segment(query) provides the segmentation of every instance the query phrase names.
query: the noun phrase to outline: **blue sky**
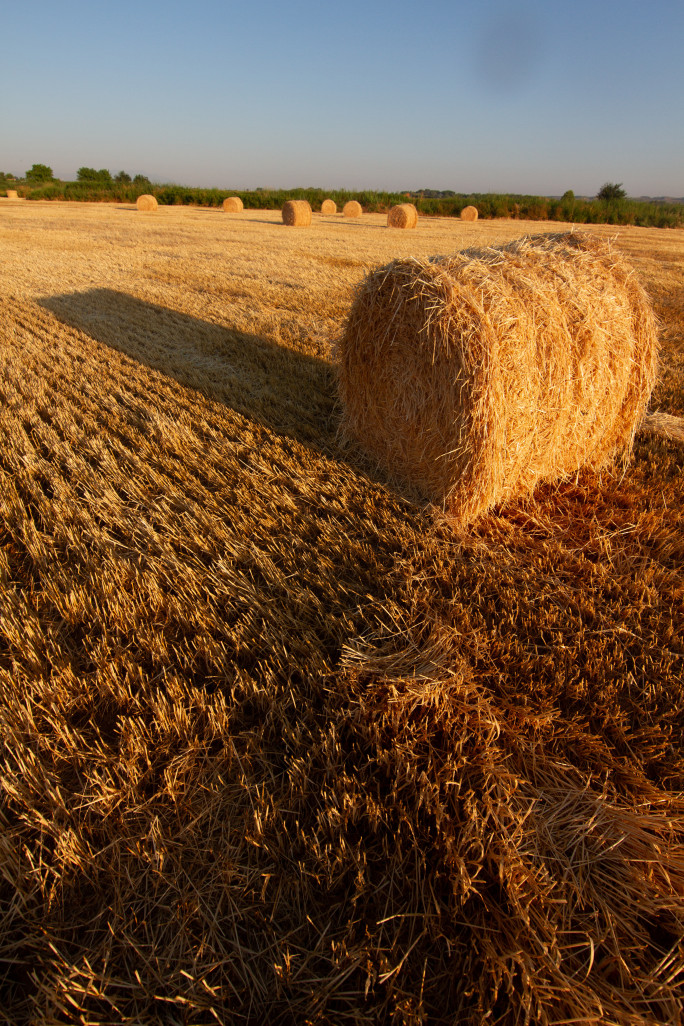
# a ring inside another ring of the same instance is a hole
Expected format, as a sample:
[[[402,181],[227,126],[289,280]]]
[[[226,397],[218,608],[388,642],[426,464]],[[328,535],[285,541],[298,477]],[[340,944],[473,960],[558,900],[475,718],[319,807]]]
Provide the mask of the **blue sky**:
[[[83,0],[37,1],[27,6],[12,3],[2,14],[3,45],[0,66],[0,169],[20,175],[34,163],[48,163],[59,178],[74,178],[80,165],[147,174],[152,180],[224,188],[317,186],[356,189],[452,189],[459,191],[594,195],[605,181],[622,182],[629,195],[684,196],[684,0],[521,0],[516,4],[503,0],[349,0],[344,6],[297,0],[286,6],[264,0],[124,1],[104,6]]]

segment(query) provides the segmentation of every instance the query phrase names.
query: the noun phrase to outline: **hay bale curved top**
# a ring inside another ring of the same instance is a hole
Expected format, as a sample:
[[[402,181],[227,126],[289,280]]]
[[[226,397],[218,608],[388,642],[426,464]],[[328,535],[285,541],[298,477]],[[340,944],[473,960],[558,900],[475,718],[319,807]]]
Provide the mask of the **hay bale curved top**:
[[[224,212],[233,213],[242,212],[244,208],[243,202],[239,196],[232,196],[224,199],[222,206]]]
[[[468,205],[462,209],[460,216],[462,221],[476,221],[478,218],[478,211],[476,207],[471,205]]]
[[[450,510],[456,521],[467,522],[495,504],[530,492],[539,481],[563,479],[585,464],[598,469],[629,450],[655,381],[657,352],[655,320],[648,299],[629,268],[606,243],[587,234],[570,233],[526,238],[500,248],[466,251],[448,257],[398,260],[370,274],[358,289],[339,347],[338,373],[344,430],[389,470],[390,476]]]
[[[321,207],[321,213],[327,215],[335,214],[337,211],[337,207],[336,202],[329,198],[323,200]]]
[[[389,209],[387,222],[388,226],[403,229],[410,229],[416,227],[418,220],[418,211],[414,204],[408,203],[404,203],[393,206]]]
[[[362,215],[363,211],[361,204],[355,200],[350,200],[343,206],[343,216],[353,218],[359,217]]]
[[[6,195],[8,199],[19,199],[17,190],[9,189],[6,190]]]
[[[311,205],[305,200],[287,200],[283,206],[282,211],[282,219],[285,224],[291,226],[301,226],[305,227],[311,225],[312,215]]]
[[[136,201],[136,206],[138,210],[147,212],[156,210],[158,206],[157,198],[150,194],[143,194],[138,197]]]

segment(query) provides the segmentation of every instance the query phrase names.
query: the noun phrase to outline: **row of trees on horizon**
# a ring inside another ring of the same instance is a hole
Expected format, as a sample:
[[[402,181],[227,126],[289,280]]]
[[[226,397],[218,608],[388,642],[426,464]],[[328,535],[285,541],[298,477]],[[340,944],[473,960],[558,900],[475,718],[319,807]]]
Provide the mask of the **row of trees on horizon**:
[[[135,184],[152,185],[149,177],[137,173],[134,177],[122,170],[114,175],[107,169],[98,169],[84,166],[78,169],[76,181],[81,182],[108,184]],[[23,180],[32,184],[43,184],[61,180],[56,178],[51,167],[45,164],[34,164],[25,173]],[[608,202],[614,202],[626,198],[626,192],[622,187],[622,183],[605,183],[596,194],[596,199]],[[461,195],[452,190],[418,189],[420,190],[405,190],[403,194],[425,198],[454,198]],[[0,182],[21,180],[10,173],[0,171]],[[569,190],[561,197],[562,201],[569,197],[576,198],[573,190]],[[261,192],[270,190],[257,189],[253,191]]]
[[[393,205],[411,200],[423,216],[458,217],[465,206],[475,205],[481,218],[517,218],[527,220],[550,220],[577,223],[629,224],[656,227],[684,227],[684,203],[628,198],[622,184],[607,182],[599,189],[595,198],[578,197],[569,189],[560,198],[514,194],[475,193],[463,194],[448,190],[419,189],[400,192],[329,190],[314,188],[283,190],[279,189],[225,190],[152,183],[147,176],[140,174],[133,176],[122,170],[113,175],[108,169],[78,168],[76,181],[65,181],[55,178],[51,166],[35,163],[20,180],[5,172],[0,172],[0,189],[17,186],[26,199],[134,202],[141,193],[152,193],[160,205],[193,205],[217,207],[230,195],[239,195],[247,209],[280,209],[287,199],[307,199],[313,209],[319,209],[323,198],[331,197],[341,207],[350,199],[358,200],[366,211],[385,213]]]

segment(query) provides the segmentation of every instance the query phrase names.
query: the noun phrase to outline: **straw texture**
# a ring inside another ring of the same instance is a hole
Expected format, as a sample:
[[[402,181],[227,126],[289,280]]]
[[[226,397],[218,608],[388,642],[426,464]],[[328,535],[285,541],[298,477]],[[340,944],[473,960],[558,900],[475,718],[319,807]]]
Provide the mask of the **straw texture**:
[[[589,235],[569,233],[524,238],[501,248],[465,251],[449,257],[398,260],[370,274],[359,287],[339,347],[339,386],[343,407],[343,432],[358,440],[397,479],[449,510],[455,519],[466,523],[497,503],[530,493],[538,482],[568,478],[585,464],[597,470],[611,462],[619,451],[628,454],[655,381],[657,353],[656,322],[644,290],[609,244]]]
[[[408,203],[403,203],[391,207],[388,213],[388,218],[387,223],[389,227],[404,229],[408,229],[416,227],[418,219],[418,213],[415,205]]]
[[[8,199],[18,199],[18,194],[17,190],[9,189],[6,191],[6,195]]]
[[[327,215],[331,215],[337,213],[337,206],[334,200],[328,198],[322,201],[321,208],[321,213]]]
[[[145,194],[137,197],[136,205],[138,210],[148,212],[156,210],[158,206],[158,202],[154,196],[150,194]]]
[[[305,200],[287,200],[283,206],[282,211],[282,219],[285,224],[291,226],[298,226],[305,227],[311,225],[312,215],[311,205]]]
[[[358,201],[352,200],[346,203],[343,208],[343,214],[345,217],[352,218],[360,217],[363,212],[361,205]]]
[[[478,209],[474,206],[470,205],[463,208],[460,216],[462,221],[476,221],[478,218]]]
[[[242,212],[244,208],[242,200],[239,196],[233,196],[224,199],[222,206],[224,211],[228,213],[233,213]]]

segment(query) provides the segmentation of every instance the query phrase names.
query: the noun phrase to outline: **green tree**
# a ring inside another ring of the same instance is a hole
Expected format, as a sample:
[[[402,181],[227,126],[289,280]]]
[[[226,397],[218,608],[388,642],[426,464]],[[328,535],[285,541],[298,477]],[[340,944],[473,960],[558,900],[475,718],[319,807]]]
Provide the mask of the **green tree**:
[[[133,183],[137,185],[141,185],[150,186],[151,184],[150,180],[147,177],[140,174],[136,174],[133,179]]]
[[[605,183],[601,188],[597,194],[597,199],[607,202],[613,202],[621,200],[626,197],[626,192],[622,187],[622,183]]]
[[[52,168],[43,164],[33,164],[31,168],[25,174],[26,180],[30,182],[43,182],[52,181],[54,177]]]
[[[106,169],[97,170],[90,167],[80,167],[77,172],[77,181],[83,181],[105,183],[112,183],[112,178],[110,172]]]
[[[127,184],[131,182],[131,176],[123,170],[116,175],[114,180],[118,183]]]

